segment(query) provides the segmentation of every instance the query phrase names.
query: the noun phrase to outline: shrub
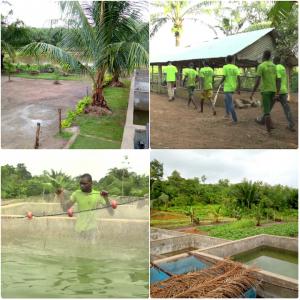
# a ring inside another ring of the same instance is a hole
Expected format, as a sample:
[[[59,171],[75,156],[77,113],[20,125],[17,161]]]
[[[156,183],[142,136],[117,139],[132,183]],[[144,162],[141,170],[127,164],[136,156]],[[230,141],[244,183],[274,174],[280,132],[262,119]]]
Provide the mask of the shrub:
[[[86,96],[77,103],[75,110],[70,110],[67,112],[67,116],[66,119],[63,120],[61,124],[62,126],[62,128],[67,128],[71,126],[75,119],[79,114],[83,113],[85,108],[89,105],[90,105],[92,101],[91,97]]]

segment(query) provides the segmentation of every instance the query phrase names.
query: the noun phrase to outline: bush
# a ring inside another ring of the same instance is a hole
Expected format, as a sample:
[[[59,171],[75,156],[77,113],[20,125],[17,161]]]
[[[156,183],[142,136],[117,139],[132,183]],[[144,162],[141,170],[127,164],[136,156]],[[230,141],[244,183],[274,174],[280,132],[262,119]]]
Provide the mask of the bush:
[[[79,114],[83,113],[85,108],[89,105],[90,105],[92,101],[91,97],[86,96],[78,102],[74,111],[70,110],[67,112],[67,116],[65,120],[63,120],[61,124],[62,126],[62,128],[67,128],[71,126],[75,119]]]

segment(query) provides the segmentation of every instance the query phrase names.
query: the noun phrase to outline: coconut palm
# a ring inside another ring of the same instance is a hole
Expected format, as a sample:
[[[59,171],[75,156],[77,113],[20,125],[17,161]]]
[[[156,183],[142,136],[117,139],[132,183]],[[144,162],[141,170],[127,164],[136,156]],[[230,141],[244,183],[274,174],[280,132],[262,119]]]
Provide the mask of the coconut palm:
[[[72,28],[65,33],[59,47],[44,43],[31,43],[23,48],[24,53],[30,55],[46,55],[52,60],[60,64],[67,64],[72,69],[83,74],[87,74],[92,79],[94,91],[92,105],[100,106],[108,108],[105,100],[103,94],[104,77],[106,72],[114,63],[120,53],[126,53],[126,65],[132,68],[139,66],[148,64],[148,52],[140,42],[132,39],[133,36],[139,34],[137,24],[141,22],[141,15],[140,11],[142,3],[127,1],[97,1],[82,4],[77,1],[63,1],[59,3],[65,17],[71,20]]]
[[[159,10],[159,12],[155,13],[150,16],[151,30],[150,36],[153,37],[160,28],[165,24],[170,21],[172,22],[172,31],[175,35],[176,47],[180,46],[180,41],[183,30],[183,24],[185,20],[192,20],[201,22],[201,17],[200,13],[203,13],[203,8],[208,5],[209,5],[210,1],[190,1],[184,0],[182,1],[157,1],[152,3],[154,9]],[[214,28],[208,24],[206,25],[215,32]]]

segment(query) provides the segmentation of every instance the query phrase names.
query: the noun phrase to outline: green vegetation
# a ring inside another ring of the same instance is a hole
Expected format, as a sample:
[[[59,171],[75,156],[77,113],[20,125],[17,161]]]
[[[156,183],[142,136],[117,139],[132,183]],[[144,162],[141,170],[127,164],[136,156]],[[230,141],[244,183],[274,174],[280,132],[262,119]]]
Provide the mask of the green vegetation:
[[[74,190],[79,189],[79,184],[78,177],[72,177],[60,171],[46,170],[40,175],[33,176],[27,169],[25,165],[20,162],[16,167],[9,165],[5,165],[1,167],[1,193],[3,199],[22,198],[37,196],[43,196],[52,193],[60,194],[64,190],[74,191]],[[94,189],[99,190],[107,190],[111,195],[118,196],[142,196],[148,193],[148,176],[142,175],[138,175],[134,172],[129,172],[127,168],[113,168],[108,171],[106,175],[98,181],[93,182]],[[79,177],[82,174],[78,174]]]
[[[26,78],[29,79],[37,79],[56,80],[83,80],[83,77],[79,75],[71,75],[67,76],[59,75],[57,79],[57,77],[55,73],[41,73],[33,75],[32,75],[28,73],[16,73],[12,74],[12,77]]]
[[[210,184],[206,183],[207,178],[204,174],[201,178],[186,179],[182,177],[178,171],[174,170],[171,175],[163,180],[163,164],[156,160],[151,161],[150,176],[151,218],[151,225],[157,227],[173,229],[182,226],[198,226],[199,231],[204,231],[212,236],[236,239],[261,233],[276,234],[288,236],[297,236],[298,206],[298,189],[280,185],[271,186],[262,182],[253,182],[246,179],[239,183],[231,184],[228,179],[221,179],[218,183]]]
[[[104,93],[109,106],[113,111],[112,115],[100,116],[102,117],[82,114],[75,118],[73,123],[80,127],[80,134],[71,148],[76,149],[97,149],[95,148],[103,149],[107,148],[116,149],[120,148],[123,134],[124,126],[126,119],[126,115],[129,93],[129,82],[125,82],[127,87],[121,89],[119,88],[105,88]]]
[[[235,240],[252,236],[260,234],[266,234],[283,236],[296,237],[298,236],[298,223],[294,222],[279,224],[275,224],[271,225],[267,224],[267,226],[256,226],[256,222],[253,220],[241,220],[239,221],[233,222],[229,224],[220,225],[212,226],[200,226],[199,229],[206,232],[211,236],[226,239]]]

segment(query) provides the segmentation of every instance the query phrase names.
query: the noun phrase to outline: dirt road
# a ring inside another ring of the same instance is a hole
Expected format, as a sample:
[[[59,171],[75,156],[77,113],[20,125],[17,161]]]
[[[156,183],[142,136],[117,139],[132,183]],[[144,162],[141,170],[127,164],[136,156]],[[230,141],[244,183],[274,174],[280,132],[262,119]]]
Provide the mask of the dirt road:
[[[66,142],[64,140],[54,137],[58,130],[58,114],[57,109],[61,108],[64,116],[68,109],[74,108],[79,99],[86,95],[86,87],[91,85],[87,82],[81,81],[60,81],[61,85],[54,85],[52,80],[31,79],[27,79],[12,77],[13,82],[8,82],[8,77],[2,77],[2,87],[1,92],[2,96],[1,109],[1,117],[2,121],[1,132],[1,142],[2,148],[17,149],[33,149],[35,138],[35,131],[37,122],[41,122],[41,129],[40,148],[62,148]]]
[[[151,107],[150,111],[151,125],[151,148],[158,149],[169,148],[178,149],[199,149],[204,148],[208,149],[247,148],[267,149],[286,148],[297,148],[298,142],[298,132],[291,132],[286,129],[287,123],[280,103],[277,102],[272,112],[272,117],[275,127],[271,135],[267,134],[264,126],[259,125],[254,122],[254,119],[261,114],[261,108],[236,109],[238,120],[238,124],[232,125],[231,121],[223,119],[224,111],[223,107],[217,107],[217,116],[213,116],[207,104],[204,108],[204,113],[198,113],[193,107],[187,108],[187,100],[178,98],[174,102],[169,102],[166,95],[151,93],[150,103]],[[294,101],[290,104],[294,118],[298,129],[298,103]],[[222,101],[222,96],[218,98],[218,102]],[[249,98],[246,93],[242,96]]]

